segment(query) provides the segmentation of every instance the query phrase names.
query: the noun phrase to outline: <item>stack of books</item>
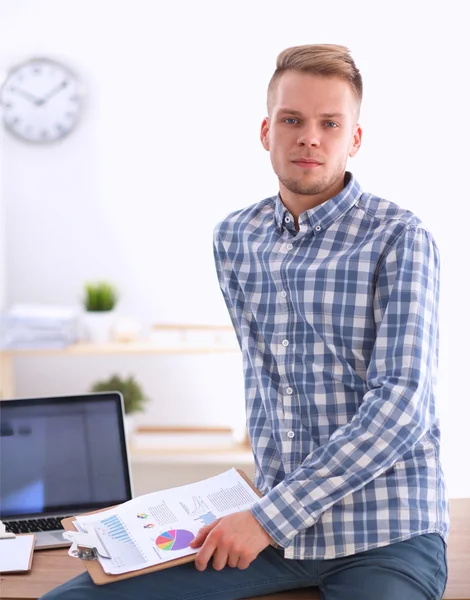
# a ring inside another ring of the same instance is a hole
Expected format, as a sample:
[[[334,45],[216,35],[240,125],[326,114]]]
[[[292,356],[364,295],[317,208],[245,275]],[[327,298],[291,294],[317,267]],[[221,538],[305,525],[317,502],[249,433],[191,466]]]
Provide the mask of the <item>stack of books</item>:
[[[79,338],[80,315],[78,307],[46,305],[16,304],[8,311],[0,315],[0,348],[7,349],[25,349],[62,348],[77,342]]]

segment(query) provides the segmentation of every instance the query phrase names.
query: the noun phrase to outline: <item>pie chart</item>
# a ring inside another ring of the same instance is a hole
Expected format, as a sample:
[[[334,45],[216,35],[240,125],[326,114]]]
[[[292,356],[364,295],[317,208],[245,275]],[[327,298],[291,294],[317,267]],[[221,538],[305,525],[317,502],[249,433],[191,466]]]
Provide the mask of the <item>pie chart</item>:
[[[156,544],[161,550],[172,551],[182,550],[188,548],[190,543],[195,538],[194,534],[190,531],[182,529],[172,529],[161,534],[156,540]]]

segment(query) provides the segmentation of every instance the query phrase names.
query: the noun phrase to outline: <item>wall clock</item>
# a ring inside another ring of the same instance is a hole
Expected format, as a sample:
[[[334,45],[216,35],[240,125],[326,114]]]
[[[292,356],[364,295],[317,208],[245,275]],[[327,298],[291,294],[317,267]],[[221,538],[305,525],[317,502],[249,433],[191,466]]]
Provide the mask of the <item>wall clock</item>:
[[[76,125],[80,116],[82,105],[81,85],[75,74],[62,64],[52,60],[43,58],[33,58],[13,68],[8,74],[0,90],[0,102],[3,108],[3,122],[7,130],[21,140],[37,143],[46,143],[53,142],[68,135]]]

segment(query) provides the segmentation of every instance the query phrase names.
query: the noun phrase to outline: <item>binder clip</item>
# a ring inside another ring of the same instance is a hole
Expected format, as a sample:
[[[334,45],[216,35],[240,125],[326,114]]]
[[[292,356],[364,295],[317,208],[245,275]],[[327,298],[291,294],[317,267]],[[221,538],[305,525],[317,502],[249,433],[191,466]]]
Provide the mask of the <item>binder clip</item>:
[[[63,532],[63,538],[73,543],[69,550],[69,555],[84,560],[96,560],[99,556],[110,559],[111,557],[96,531],[82,532],[70,531]]]

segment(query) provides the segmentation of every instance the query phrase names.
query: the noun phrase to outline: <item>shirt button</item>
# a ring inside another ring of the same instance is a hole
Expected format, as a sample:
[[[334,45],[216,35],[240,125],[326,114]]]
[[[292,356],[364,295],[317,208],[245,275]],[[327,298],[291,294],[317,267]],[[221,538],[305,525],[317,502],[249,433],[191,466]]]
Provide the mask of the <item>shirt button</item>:
[[[289,341],[286,339],[285,338],[282,342],[282,344],[285,348],[286,347],[289,345]]]
[[[291,220],[289,216],[286,216],[284,220],[285,220],[285,223],[290,223]]]
[[[318,224],[315,228],[316,231],[321,231],[321,226],[319,225]]]
[[[291,387],[287,387],[286,390],[287,394],[291,395],[293,393],[293,389]]]
[[[293,431],[289,431],[287,434],[288,438],[292,439],[293,438],[295,437],[295,433]]]
[[[289,244],[286,245],[286,247],[288,250],[292,250],[293,246],[293,245],[289,243]]]
[[[287,297],[287,292],[283,290],[283,292],[282,290],[280,294],[283,298]]]

